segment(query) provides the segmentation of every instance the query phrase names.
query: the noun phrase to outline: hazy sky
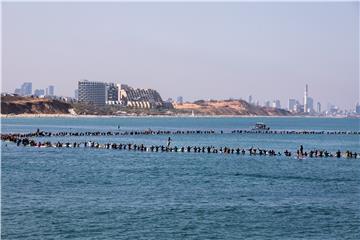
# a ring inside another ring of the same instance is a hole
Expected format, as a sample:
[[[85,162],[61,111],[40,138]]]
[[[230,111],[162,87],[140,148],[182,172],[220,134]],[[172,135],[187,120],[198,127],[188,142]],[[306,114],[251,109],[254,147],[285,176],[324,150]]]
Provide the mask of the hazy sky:
[[[344,108],[353,108],[359,99],[359,3],[354,2],[344,3],[245,3],[111,3],[3,3],[2,12],[2,27],[3,61],[2,90],[11,92],[23,82],[28,81],[33,82],[33,88],[44,88],[50,84],[55,85],[55,92],[60,95],[73,96],[79,79],[125,83],[135,87],[153,88],[158,90],[163,98],[183,96],[184,100],[238,98],[247,98],[250,94],[262,103],[266,100],[280,99],[283,107],[287,105],[288,98],[302,99],[305,83],[309,84],[310,96],[322,103],[324,108],[329,102]]]

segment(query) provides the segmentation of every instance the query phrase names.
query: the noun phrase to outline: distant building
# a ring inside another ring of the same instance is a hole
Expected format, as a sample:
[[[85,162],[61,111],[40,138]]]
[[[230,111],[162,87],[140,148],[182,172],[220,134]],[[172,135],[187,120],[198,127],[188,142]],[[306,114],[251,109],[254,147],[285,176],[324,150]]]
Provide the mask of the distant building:
[[[119,101],[119,90],[120,86],[118,84],[112,83],[106,83],[106,101],[109,101],[114,102]]]
[[[297,104],[295,106],[294,112],[295,112],[299,113],[304,112],[304,105],[301,105],[297,100]]]
[[[47,89],[46,87],[46,95],[49,96],[54,96],[54,87],[55,86],[51,85],[50,86],[49,85]]]
[[[127,85],[122,84],[120,87],[121,87],[120,92],[120,99],[123,104],[129,107],[140,108],[152,108],[163,107],[164,103],[160,95],[156,90],[150,89],[141,89],[139,88],[135,89]]]
[[[303,99],[304,107],[304,112],[308,112],[308,86],[306,83],[304,94],[304,101]]]
[[[329,103],[328,102],[327,109],[327,114],[334,115],[332,114],[337,114],[339,110],[338,107]]]
[[[321,103],[319,102],[317,102],[317,113],[321,113]]]
[[[32,83],[30,82],[24,82],[21,86],[21,90],[20,88],[21,93],[20,95],[24,96],[28,96],[32,95]]]
[[[313,98],[309,97],[307,99],[307,112],[312,113],[310,112],[314,112],[314,103]]]
[[[14,94],[19,95],[23,95],[21,93],[21,89],[20,88],[16,88],[14,92]]]
[[[97,82],[85,80],[83,80],[78,82],[78,101],[80,102],[84,102],[89,103],[100,106],[105,105],[106,99],[106,84],[102,82]]]
[[[85,102],[90,103],[101,106],[106,104],[110,105],[119,104],[130,107],[139,108],[151,108],[162,107],[164,104],[162,99],[160,95],[156,90],[150,89],[141,89],[139,88],[135,89],[125,84],[121,84],[98,82],[94,82],[86,80],[78,81],[78,87],[77,98],[79,102]]]
[[[272,107],[275,108],[281,108],[280,101],[281,100],[274,100],[272,104]]]
[[[78,89],[75,89],[74,94],[75,99],[78,100]]]
[[[303,105],[301,105],[301,104],[297,99],[294,107],[293,112],[300,113],[298,112],[303,112],[304,110],[303,109]]]
[[[37,89],[34,91],[34,95],[38,97],[40,96],[44,96],[45,94],[45,93],[44,89]]]
[[[293,99],[289,99],[288,104],[288,110],[291,111],[295,111],[295,107],[297,102],[297,100]]]
[[[271,104],[270,101],[266,101],[264,104],[265,107],[270,107]]]
[[[298,108],[299,106],[299,111],[297,112],[304,112],[304,105],[299,104]]]
[[[357,114],[360,114],[360,106],[359,102],[356,106],[355,111]]]
[[[173,108],[173,106],[174,100],[172,98],[168,98],[167,100],[163,102],[163,107],[165,108],[169,108],[167,109],[172,108]]]
[[[183,98],[184,97],[181,96],[177,97],[177,104],[181,105],[182,103],[183,105]]]

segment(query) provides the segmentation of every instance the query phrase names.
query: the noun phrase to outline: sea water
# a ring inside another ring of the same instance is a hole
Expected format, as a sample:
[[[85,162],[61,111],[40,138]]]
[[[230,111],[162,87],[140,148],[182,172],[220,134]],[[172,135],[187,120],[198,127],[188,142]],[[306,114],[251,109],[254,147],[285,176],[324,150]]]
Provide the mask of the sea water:
[[[303,160],[282,156],[256,156],[229,154],[139,152],[102,149],[17,147],[14,143],[2,142],[1,171],[1,239],[360,239],[360,159],[308,158]],[[324,149],[334,152],[340,149],[360,152],[359,135],[280,135],[258,134],[229,134],[232,129],[250,129],[257,122],[263,122],[275,130],[330,130],[359,131],[359,119],[295,118],[115,118],[2,118],[2,133],[46,131],[111,131],[140,130],[224,130],[223,134],[205,134],[171,135],[172,145],[181,146],[194,146],[237,147],[244,148],[257,147],[282,151],[287,149],[293,152],[302,144],[306,151],[313,149]],[[96,141],[100,143],[142,143],[146,145],[166,145],[169,135],[138,135],[134,136],[96,136],[36,138],[37,142],[48,140],[53,142]]]

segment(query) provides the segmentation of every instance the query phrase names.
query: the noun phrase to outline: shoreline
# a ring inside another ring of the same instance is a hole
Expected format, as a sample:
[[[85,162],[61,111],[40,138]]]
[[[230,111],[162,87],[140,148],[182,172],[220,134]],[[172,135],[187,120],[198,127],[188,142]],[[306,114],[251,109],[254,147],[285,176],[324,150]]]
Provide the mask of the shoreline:
[[[359,119],[360,116],[301,116],[297,115],[293,116],[277,116],[255,115],[200,115],[196,116],[188,115],[130,115],[132,114],[126,115],[87,115],[65,114],[0,114],[0,119],[5,119],[28,118],[85,118],[344,118]]]

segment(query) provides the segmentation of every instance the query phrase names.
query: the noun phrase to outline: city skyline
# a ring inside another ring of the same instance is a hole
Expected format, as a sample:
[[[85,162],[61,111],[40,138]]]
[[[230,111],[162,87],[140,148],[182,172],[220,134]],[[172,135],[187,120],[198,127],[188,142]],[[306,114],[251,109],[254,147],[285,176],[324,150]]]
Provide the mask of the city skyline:
[[[250,95],[261,103],[266,101],[279,99],[284,109],[289,98],[302,100],[305,83],[311,88],[310,94],[314,101],[314,106],[318,101],[324,106],[331,103],[343,109],[354,109],[359,99],[359,73],[358,20],[358,3],[133,3],[3,3],[3,72],[2,91],[12,92],[24,82],[33,82],[33,89],[38,89],[42,86],[55,85],[59,95],[72,96],[79,79],[88,79],[92,81],[109,81],[127,84],[138,87],[157,89],[165,99],[183,96],[184,100],[241,98],[246,99]],[[102,16],[101,20],[94,16]]]
[[[35,89],[32,91],[32,82],[24,82],[21,87],[15,89],[14,94],[22,96],[35,96],[43,98],[45,97],[65,99],[73,99],[77,101],[94,102],[110,105],[120,105],[125,104],[120,94],[121,90],[126,97],[126,91],[133,90],[133,88],[126,84],[122,84],[114,82],[91,81],[85,79],[78,81],[78,88],[74,89],[74,96],[62,96],[53,94],[55,86],[51,85],[44,89]],[[303,102],[293,98],[288,99],[287,103],[281,103],[280,99],[267,100],[263,103],[260,103],[258,99],[253,99],[252,95],[248,96],[247,102],[256,106],[268,107],[285,109],[293,113],[298,113],[323,114],[331,114],[329,115],[338,114],[359,113],[359,103],[355,104],[354,108],[348,109],[342,109],[332,103],[328,103],[326,108],[322,108],[322,104],[318,101],[309,95],[309,88],[307,83],[305,87]],[[160,100],[160,95],[157,91],[153,89],[135,88],[136,91],[129,93],[134,96],[138,94],[142,95],[142,92],[148,94],[158,94]],[[163,104],[172,103],[182,104],[190,101],[185,101],[181,95],[173,98],[171,97],[166,100],[161,100]],[[94,90],[93,85],[95,84],[102,88],[101,93],[103,99],[101,100],[91,99],[95,96],[99,96],[99,92],[91,92]],[[84,84],[90,87],[88,90],[80,89],[80,85],[84,87]],[[207,100],[227,100],[225,99],[204,99]],[[146,99],[146,101],[150,99],[154,99],[151,97]],[[129,101],[139,101],[135,99]],[[239,99],[246,100],[243,98],[237,98]],[[235,100],[234,98],[229,98]]]

